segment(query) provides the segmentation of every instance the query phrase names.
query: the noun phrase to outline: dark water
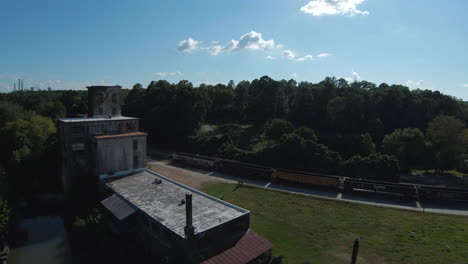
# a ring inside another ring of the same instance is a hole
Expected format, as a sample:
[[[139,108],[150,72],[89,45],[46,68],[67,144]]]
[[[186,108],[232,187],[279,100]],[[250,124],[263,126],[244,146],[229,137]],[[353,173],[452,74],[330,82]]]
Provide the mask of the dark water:
[[[10,264],[26,264],[33,263],[56,264],[71,263],[71,254],[66,231],[61,218],[57,216],[46,216],[34,218],[26,219],[21,222],[20,226],[27,231],[27,241],[20,247],[12,249],[10,257]]]

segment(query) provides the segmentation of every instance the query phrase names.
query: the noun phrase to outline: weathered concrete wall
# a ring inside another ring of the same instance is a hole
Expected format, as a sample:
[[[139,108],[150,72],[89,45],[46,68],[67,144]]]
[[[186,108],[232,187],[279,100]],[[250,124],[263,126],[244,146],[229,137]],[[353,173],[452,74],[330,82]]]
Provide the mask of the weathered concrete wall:
[[[88,89],[89,115],[92,116],[120,116],[121,114],[122,97],[121,92],[121,86],[89,86]]]
[[[95,155],[95,175],[106,174],[111,174],[115,172],[146,167],[146,135],[139,135],[137,136],[129,136],[113,138],[96,139]]]
[[[102,119],[98,121],[87,122],[84,118],[82,122],[63,122],[59,121],[59,128],[61,155],[61,173],[63,189],[65,193],[71,195],[74,191],[72,187],[80,191],[80,185],[87,184],[87,181],[91,181],[95,163],[92,158],[93,146],[93,137],[99,135],[108,135],[134,132],[138,131],[138,119],[127,119],[123,120],[111,119]],[[146,144],[145,149],[146,152]]]

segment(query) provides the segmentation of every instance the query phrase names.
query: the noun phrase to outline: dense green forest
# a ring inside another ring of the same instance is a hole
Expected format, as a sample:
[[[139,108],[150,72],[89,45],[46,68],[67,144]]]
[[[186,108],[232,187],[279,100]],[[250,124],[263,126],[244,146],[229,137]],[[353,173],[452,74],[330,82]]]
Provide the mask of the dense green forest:
[[[401,85],[374,84],[366,81],[357,81],[350,83],[343,79],[328,78],[318,83],[277,80],[265,76],[258,79],[236,83],[194,86],[188,80],[174,84],[163,80],[151,82],[146,88],[139,84],[123,91],[124,100],[123,115],[141,117],[141,130],[148,132],[151,146],[259,163],[284,168],[343,174],[348,176],[391,181],[398,181],[400,171],[408,171],[414,168],[431,170],[439,174],[447,170],[455,169],[466,172],[468,168],[468,131],[465,126],[468,121],[468,103],[437,91],[423,90],[413,90]],[[18,91],[0,94],[0,204],[3,213],[0,217],[0,234],[12,222],[11,213],[18,202],[34,193],[60,191],[60,186],[57,129],[57,118],[84,116],[87,112],[87,91],[47,91]]]
[[[174,85],[164,80],[150,82],[147,88],[137,83],[125,97],[124,115],[141,117],[142,127],[148,131],[152,144],[173,149],[254,162],[286,168],[338,173],[358,177],[397,181],[399,171],[408,171],[412,168],[435,169],[437,173],[452,169],[466,169],[468,131],[464,127],[468,119],[468,103],[436,91],[424,90],[413,90],[401,85],[375,84],[365,81],[348,83],[345,79],[328,78],[318,83],[275,80],[265,76],[251,81],[241,81],[236,85],[232,80],[227,84],[193,86],[189,81],[182,81]]]

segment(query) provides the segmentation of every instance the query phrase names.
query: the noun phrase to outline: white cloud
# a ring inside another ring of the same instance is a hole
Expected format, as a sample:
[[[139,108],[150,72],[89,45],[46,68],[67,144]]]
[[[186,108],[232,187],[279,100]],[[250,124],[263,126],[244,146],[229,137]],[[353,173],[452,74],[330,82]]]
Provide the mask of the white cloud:
[[[308,54],[303,57],[297,58],[297,61],[300,61],[313,60],[313,56],[309,54]]]
[[[360,81],[361,79],[360,75],[355,71],[353,70],[352,69],[351,76],[344,77],[343,79],[344,79],[348,82],[350,83],[356,81]]]
[[[199,48],[200,41],[197,41],[191,38],[188,38],[188,39],[180,41],[178,44],[178,50],[182,52],[190,52]]]
[[[320,53],[322,54],[318,54],[317,57],[320,58],[326,58],[332,55],[333,54],[327,53]]]
[[[223,48],[221,46],[217,45],[215,46],[214,46],[207,48],[209,53],[210,53],[210,54],[215,56],[220,54],[221,53]]]
[[[406,85],[411,86],[421,86],[424,82],[424,80],[408,80],[406,83]]]
[[[269,55],[265,57],[267,58],[265,59],[272,60],[277,59],[274,57]]]
[[[293,78],[296,78],[297,77],[297,73],[290,73],[290,75],[289,76]]]
[[[252,32],[247,33],[242,36],[238,42],[238,49],[242,49],[244,48],[252,50],[263,49],[267,49],[271,48],[275,46],[275,44],[274,40],[265,40],[262,38],[262,34],[254,31],[250,31]]]
[[[170,76],[175,77],[179,77],[183,75],[183,73],[179,71],[174,71],[176,72],[158,72],[151,74],[154,76],[159,76],[160,78],[164,78]]]
[[[353,16],[358,14],[361,15],[367,15],[370,13],[367,11],[362,11],[357,9],[357,6],[361,4],[365,0],[314,0],[303,6],[299,9],[306,14],[310,14],[314,16],[329,15],[337,15],[337,14]]]
[[[190,38],[180,41],[178,45],[178,50],[188,52],[198,49],[207,50],[210,54],[215,56],[217,55],[230,53],[243,50],[264,50],[276,47],[275,46],[275,40],[264,40],[261,33],[255,31],[251,31],[241,36],[238,40],[230,40],[227,44],[223,46],[218,44],[218,41],[211,41],[212,46],[204,47],[200,46],[201,41],[197,41]]]
[[[353,69],[352,74],[352,76],[354,80],[361,80],[361,78],[359,74],[355,71]]]
[[[280,49],[284,48],[284,45],[283,44],[279,44],[275,46],[277,47],[276,48]]]
[[[468,87],[468,84],[464,84],[463,87]]]
[[[290,60],[294,60],[302,62],[303,61],[312,60],[314,59],[312,55],[308,54],[302,57],[299,57],[297,58],[294,52],[290,50],[284,50],[282,53],[284,57]]]
[[[283,56],[285,56],[287,58],[293,60],[291,59],[295,59],[295,53],[294,55],[293,51],[289,50],[285,50],[282,52]]]
[[[213,46],[207,48],[210,54],[215,56],[221,54],[230,53],[243,50],[243,49],[250,50],[264,50],[269,49],[275,47],[275,43],[274,40],[267,40],[263,39],[262,34],[258,32],[252,31],[245,34],[240,37],[239,40],[231,40],[224,46],[217,45]]]

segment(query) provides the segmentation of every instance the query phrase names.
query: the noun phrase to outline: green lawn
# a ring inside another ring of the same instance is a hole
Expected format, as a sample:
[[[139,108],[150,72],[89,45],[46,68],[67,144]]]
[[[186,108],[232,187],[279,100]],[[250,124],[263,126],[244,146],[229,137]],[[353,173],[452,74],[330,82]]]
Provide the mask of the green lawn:
[[[358,263],[448,263],[452,264],[459,263],[468,264],[468,217],[463,217],[440,215],[390,209],[314,198],[255,187],[245,185],[235,190],[235,184],[219,183],[208,183],[202,190],[215,197],[220,197],[229,202],[251,211],[251,227],[274,244],[273,256],[284,255],[286,263],[350,263],[353,242],[358,234],[361,238]]]
[[[455,176],[462,177],[468,174],[464,173],[454,170],[450,170],[445,172],[446,174],[450,174]],[[417,169],[412,169],[411,172],[413,174],[424,174],[426,171],[427,170]],[[433,173],[434,170],[429,170],[429,172]]]

